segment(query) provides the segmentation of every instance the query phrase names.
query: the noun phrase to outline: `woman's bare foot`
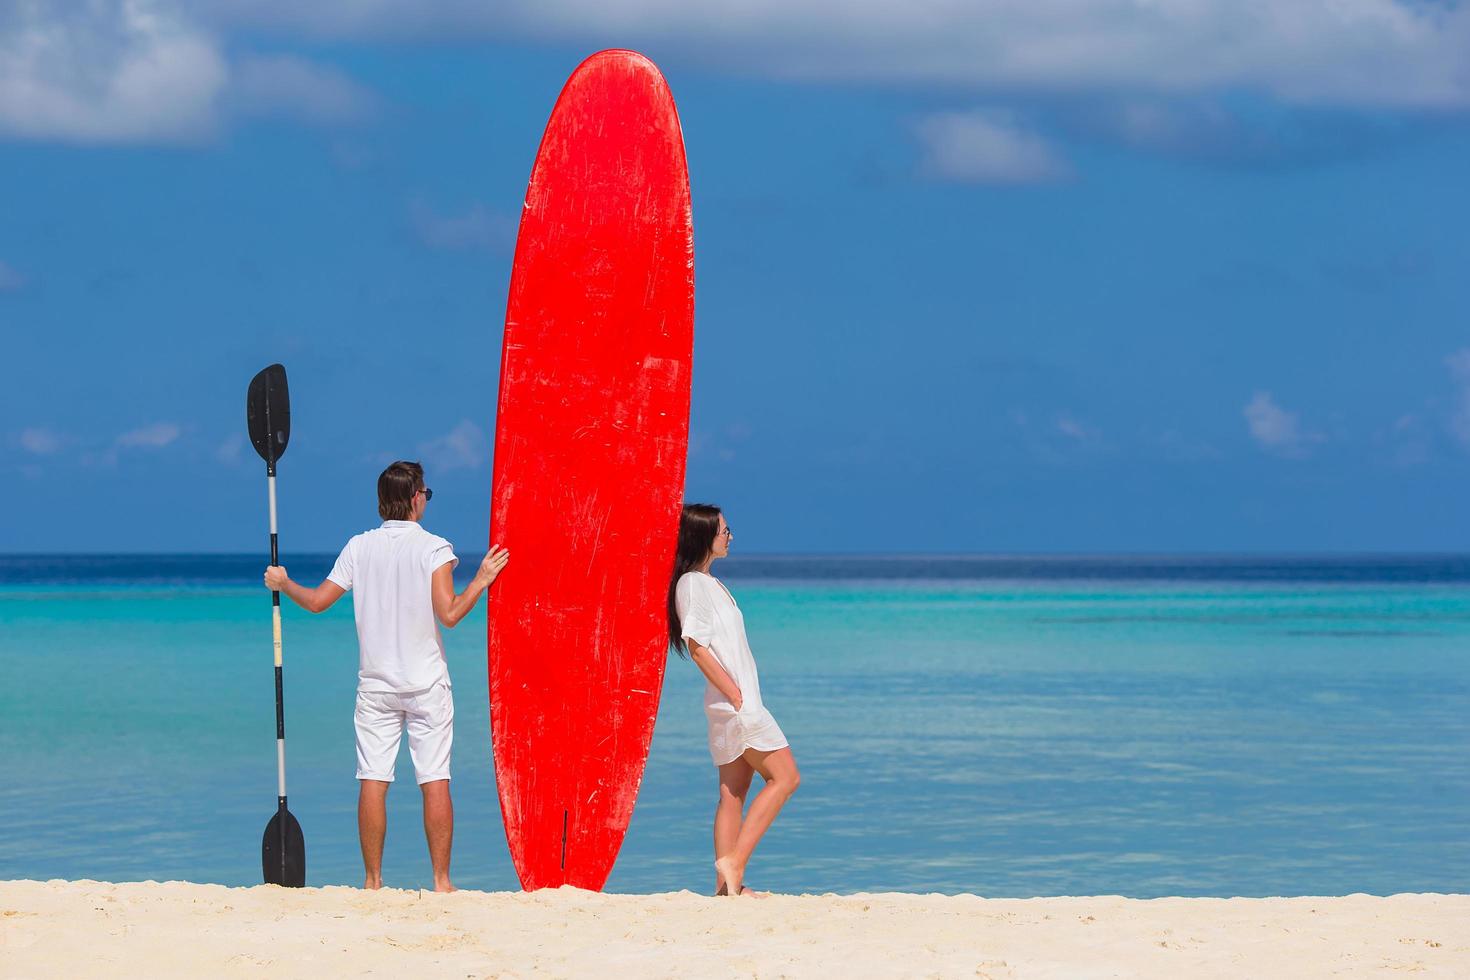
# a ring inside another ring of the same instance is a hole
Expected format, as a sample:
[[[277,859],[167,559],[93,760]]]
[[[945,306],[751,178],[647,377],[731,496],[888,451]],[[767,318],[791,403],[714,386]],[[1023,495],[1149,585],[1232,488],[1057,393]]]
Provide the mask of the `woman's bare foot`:
[[[451,893],[459,890],[452,884],[449,879],[445,878],[444,880],[435,882],[434,892],[439,893]]]
[[[746,886],[742,885],[738,893],[739,897],[743,897],[759,899],[764,899],[769,897],[771,893],[762,891],[756,891]]]
[[[371,890],[378,890],[382,888],[382,880],[380,876],[370,877],[365,878],[364,889]]]
[[[731,895],[739,895],[742,889],[744,866],[736,864],[732,857],[727,856],[717,859],[714,863],[718,879],[723,882],[726,894]]]

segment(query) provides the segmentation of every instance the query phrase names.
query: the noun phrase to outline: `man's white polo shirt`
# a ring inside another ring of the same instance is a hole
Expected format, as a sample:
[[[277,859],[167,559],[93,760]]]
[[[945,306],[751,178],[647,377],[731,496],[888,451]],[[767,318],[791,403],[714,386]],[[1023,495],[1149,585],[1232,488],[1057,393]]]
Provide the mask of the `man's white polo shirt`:
[[[388,520],[379,527],[354,536],[343,549],[327,580],[352,593],[360,651],[359,691],[406,694],[425,691],[440,682],[449,683],[446,659],[432,604],[431,582],[434,571],[445,564],[459,562],[448,541],[424,530],[417,522]]]

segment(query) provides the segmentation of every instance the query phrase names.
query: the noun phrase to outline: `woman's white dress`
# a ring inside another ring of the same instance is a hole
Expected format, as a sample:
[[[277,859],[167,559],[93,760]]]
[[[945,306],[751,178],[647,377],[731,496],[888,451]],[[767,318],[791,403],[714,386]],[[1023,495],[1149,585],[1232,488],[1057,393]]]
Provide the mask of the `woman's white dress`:
[[[706,686],[705,703],[711,756],[716,766],[734,761],[748,748],[771,752],[790,744],[761,699],[756,665],[747,640],[742,614],[730,593],[717,579],[703,572],[691,571],[680,577],[675,590],[676,605],[683,637],[709,649],[718,663],[740,688],[743,704],[739,711],[711,682]]]

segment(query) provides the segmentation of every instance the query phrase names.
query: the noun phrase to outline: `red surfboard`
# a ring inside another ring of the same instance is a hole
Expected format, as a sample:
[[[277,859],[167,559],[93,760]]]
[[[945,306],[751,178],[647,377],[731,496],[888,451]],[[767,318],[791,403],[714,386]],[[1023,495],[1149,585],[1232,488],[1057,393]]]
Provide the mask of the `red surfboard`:
[[[489,601],[488,665],[495,772],[508,843],[522,886],[528,890],[567,884],[600,891],[608,877],[629,823],[650,746],[667,655],[666,596],[676,543],[687,452],[693,328],[693,248],[690,194],[681,130],[668,86],[653,62],[633,51],[610,50],[588,57],[569,78],[550,116],[530,178],[515,253],[504,335],[494,457],[491,541],[507,546],[513,557]]]

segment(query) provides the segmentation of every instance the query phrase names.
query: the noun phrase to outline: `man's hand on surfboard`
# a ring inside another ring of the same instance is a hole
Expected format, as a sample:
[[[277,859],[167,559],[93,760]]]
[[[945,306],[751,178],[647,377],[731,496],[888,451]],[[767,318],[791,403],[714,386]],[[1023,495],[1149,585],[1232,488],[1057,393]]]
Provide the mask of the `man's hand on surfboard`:
[[[508,562],[508,550],[493,544],[490,550],[483,559],[476,576],[486,589],[491,585]]]

